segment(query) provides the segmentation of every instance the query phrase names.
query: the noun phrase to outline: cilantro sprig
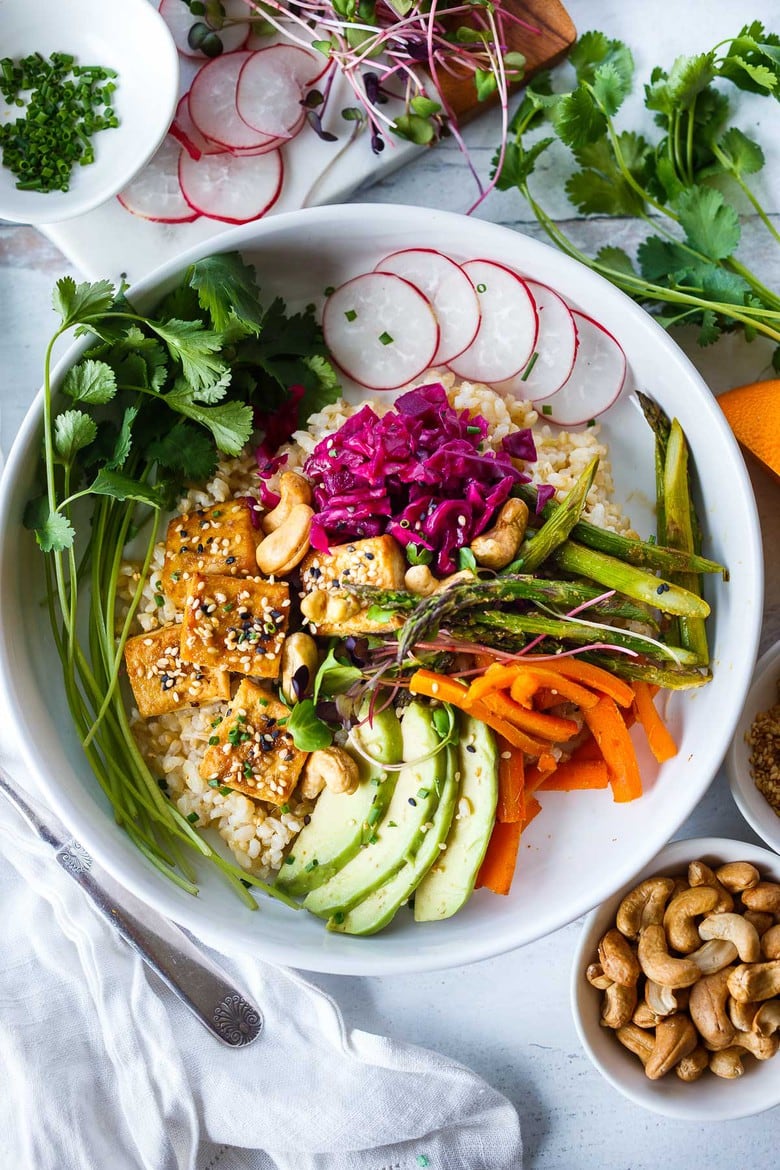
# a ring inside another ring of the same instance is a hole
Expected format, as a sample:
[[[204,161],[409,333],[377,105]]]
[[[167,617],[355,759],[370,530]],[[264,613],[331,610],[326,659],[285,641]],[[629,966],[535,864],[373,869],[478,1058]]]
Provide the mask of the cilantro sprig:
[[[542,74],[530,83],[511,124],[511,136],[501,162],[499,151],[493,161],[499,190],[519,189],[547,234],[561,249],[603,275],[651,311],[664,327],[685,323],[698,326],[700,345],[710,345],[725,331],[742,330],[748,340],[760,333],[780,343],[780,295],[765,286],[737,255],[741,233],[740,214],[729,199],[729,188],[745,195],[776,245],[780,236],[748,182],[765,164],[761,146],[729,121],[730,102],[723,83],[780,101],[780,38],[757,21],[743,27],[737,36],[695,56],[677,58],[668,68],[655,67],[644,89],[646,107],[653,112],[658,133],[653,140],[617,125],[615,119],[634,83],[634,63],[628,46],[600,32],[585,32],[569,54],[576,78],[570,90],[553,93],[550,74]],[[529,183],[539,160],[557,139],[569,149],[575,165],[564,186],[569,199],[582,214],[642,218],[649,230],[634,259],[617,246],[603,247],[593,258],[581,251],[550,216]],[[780,372],[780,344],[772,363]]]
[[[214,471],[220,454],[237,456],[251,438],[255,408],[265,411],[283,401],[291,384],[303,383],[312,410],[338,398],[339,387],[312,311],[289,316],[280,300],[263,306],[252,269],[235,253],[196,261],[156,307],[144,314],[127,299],[126,291],[106,281],[78,284],[68,277],[57,282],[52,303],[60,321],[46,352],[44,375],[42,494],[29,501],[24,517],[45,557],[48,607],[54,639],[61,658],[67,701],[88,761],[112,806],[118,821],[149,860],[184,889],[196,894],[195,874],[183,845],[210,859],[246,902],[255,904],[243,881],[268,888],[216,854],[166,796],[135,744],[119,684],[124,649],[149,575],[163,515],[189,484],[206,480]],[[88,337],[87,350],[64,376],[56,393],[52,381],[52,350],[59,337],[69,332]],[[127,612],[117,611],[117,590],[129,540],[141,541],[141,570]]]

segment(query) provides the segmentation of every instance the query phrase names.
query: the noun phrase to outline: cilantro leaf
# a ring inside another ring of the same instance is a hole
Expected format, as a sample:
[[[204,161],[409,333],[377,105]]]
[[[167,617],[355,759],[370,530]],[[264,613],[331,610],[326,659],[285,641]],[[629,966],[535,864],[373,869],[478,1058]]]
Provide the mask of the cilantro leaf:
[[[316,354],[302,359],[304,365],[311,374],[311,379],[304,382],[306,391],[299,405],[299,419],[306,419],[337,401],[341,397],[342,389],[339,377],[335,369],[325,357]]]
[[[62,328],[68,328],[77,323],[88,321],[109,311],[113,305],[115,294],[115,287],[110,281],[103,280],[92,283],[85,282],[78,284],[70,277],[64,277],[56,282],[53,298],[53,309],[61,316]]]
[[[765,158],[764,153],[759,144],[750,139],[738,128],[732,127],[723,135],[718,144],[721,150],[728,158],[733,172],[739,176],[756,173],[762,169],[765,164]]]
[[[254,270],[242,260],[237,251],[204,257],[192,265],[185,278],[190,287],[196,290],[200,306],[208,312],[214,329],[221,332],[227,329],[231,321],[235,319],[249,332],[258,333],[262,326],[262,311],[259,304],[259,295]]]
[[[656,236],[649,236],[639,245],[637,256],[642,276],[653,283],[675,274],[684,273],[691,261],[691,256],[682,245]]]
[[[164,398],[165,403],[172,409],[207,428],[212,434],[219,450],[230,455],[237,456],[248,441],[253,429],[253,409],[247,404],[233,401],[213,406],[200,405],[194,401],[192,389],[180,379]]]
[[[553,97],[551,76],[549,71],[545,70],[535,76],[525,88],[522,101],[510,119],[508,130],[510,134],[523,133],[536,127],[542,122],[545,116],[545,111],[557,101],[557,97]]]
[[[731,255],[738,245],[741,232],[739,217],[735,209],[726,203],[722,194],[714,188],[689,187],[679,195],[675,202],[681,225],[691,246],[713,260],[723,259]]]
[[[146,336],[138,326],[132,324],[104,356],[114,368],[119,383],[142,386],[158,392],[164,384],[168,373],[168,358],[164,348],[157,338]]]
[[[589,31],[580,36],[570,52],[569,59],[575,69],[578,81],[596,85],[602,69],[608,65],[612,77],[619,77],[624,96],[630,91],[634,68],[632,54],[625,44],[617,40],[608,38],[604,33],[597,31]]]
[[[117,387],[114,371],[104,362],[86,358],[69,370],[64,379],[62,388],[64,393],[76,401],[96,405],[106,404],[115,396]]]
[[[705,309],[701,315],[701,320],[700,329],[697,340],[700,347],[705,347],[712,344],[717,341],[721,334],[721,329],[718,323],[716,313],[710,309]]]
[[[139,410],[137,406],[130,406],[124,409],[122,420],[116,438],[112,452],[106,463],[107,467],[111,470],[120,470],[124,465],[130,453],[132,445],[132,427]]]
[[[571,92],[560,97],[552,112],[553,124],[558,135],[564,143],[572,148],[577,148],[596,141],[606,132],[607,124],[606,117],[597,104],[590,90],[582,85]]]
[[[662,70],[654,72],[650,85],[645,87],[645,103],[648,109],[660,112],[667,120],[680,110],[687,110],[697,98],[699,94],[709,86],[715,76],[715,54],[712,52],[689,57],[678,57],[674,62],[668,74]]]
[[[223,379],[228,368],[221,356],[216,356],[222,348],[222,339],[220,335],[204,328],[200,321],[187,321],[173,318],[163,323],[154,321],[152,328],[165,342],[171,355],[180,361],[184,377],[194,390],[206,390]]]
[[[537,160],[541,155],[555,140],[551,137],[546,137],[539,140],[529,147],[525,147],[521,142],[507,142],[500,174],[498,175],[496,185],[499,190],[509,190],[515,187],[521,188],[527,181],[529,176],[533,173]],[[497,152],[492,161],[493,170],[491,175],[495,176],[501,153]]]
[[[212,438],[201,428],[181,418],[167,432],[150,443],[146,449],[149,459],[156,462],[165,469],[182,475],[185,480],[195,482],[207,480],[212,476],[217,464],[217,453]]]
[[[51,511],[47,497],[43,495],[28,501],[23,514],[23,525],[33,531],[39,546],[44,553],[60,552],[72,546],[75,536],[75,532],[71,524],[61,512]]]
[[[87,414],[78,410],[67,410],[58,415],[54,422],[54,443],[56,452],[64,464],[70,465],[78,452],[87,447],[94,441],[97,435],[97,425]]]
[[[596,258],[598,263],[617,272],[627,275],[636,276],[636,271],[630,258],[624,250],[614,246],[605,246],[598,251]]]
[[[160,507],[161,499],[159,490],[155,487],[146,483],[142,483],[111,469],[105,467],[99,469],[95,478],[87,490],[91,494],[110,497],[120,501],[129,499],[148,504],[156,508]]]
[[[620,70],[615,63],[607,61],[599,67],[595,72],[593,83],[593,94],[611,118],[617,113],[631,88],[631,75]]]
[[[333,735],[327,724],[317,716],[312,699],[305,699],[295,704],[285,726],[285,730],[289,732],[297,749],[304,751],[313,751],[328,747],[332,743]]]

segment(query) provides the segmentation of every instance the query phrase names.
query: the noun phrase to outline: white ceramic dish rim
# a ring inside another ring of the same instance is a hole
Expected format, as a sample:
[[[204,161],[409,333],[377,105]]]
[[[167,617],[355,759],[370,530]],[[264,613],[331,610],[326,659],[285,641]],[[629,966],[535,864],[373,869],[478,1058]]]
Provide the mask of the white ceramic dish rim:
[[[473,962],[507,952],[552,932],[607,898],[616,887],[629,880],[659,846],[658,837],[648,836],[648,846],[621,859],[621,864],[570,903],[564,915],[542,914],[532,930],[522,923],[513,930],[503,929],[480,940],[471,939],[454,947],[443,942],[424,951],[411,945],[373,952],[370,940],[358,940],[359,952],[332,952],[308,944],[300,947],[264,937],[260,931],[251,938],[220,921],[203,922],[195,898],[183,905],[165,879],[150,871],[133,869],[113,850],[107,824],[98,822],[82,791],[67,792],[47,778],[47,762],[38,752],[32,727],[19,745],[25,763],[46,793],[52,808],[80,837],[87,849],[120,881],[141,898],[224,951],[252,949],[255,954],[269,960],[313,970],[350,974],[385,974],[439,969]],[[705,391],[702,404],[733,456],[739,491],[752,505],[747,519],[746,556],[753,574],[755,607],[741,631],[747,657],[734,664],[730,682],[734,693],[745,694],[760,630],[762,582],[760,534],[749,479],[735,441],[714,404],[709,409],[706,388],[699,375],[661,328],[619,291],[553,248],[494,224],[468,220],[470,253],[484,237],[487,255],[510,235],[529,269],[554,287],[577,286],[577,295],[632,316],[647,345],[665,347],[668,357]],[[217,241],[206,241],[166,264],[135,285],[130,294],[140,297],[199,257],[217,251],[255,247],[292,228],[319,232],[341,219],[367,229],[381,223],[383,215],[415,226],[421,239],[430,239],[438,226],[462,231],[464,216],[407,206],[354,204],[340,207],[324,207],[281,215],[227,233]],[[723,757],[737,714],[720,722],[717,736],[704,745],[699,776],[677,806],[665,827],[670,838],[708,787]],[[0,492],[0,533],[19,520],[9,513],[10,486],[21,471],[21,462],[40,425],[42,396],[40,392],[29,411],[8,459]],[[0,627],[0,683],[23,720],[24,706],[16,697],[6,629]],[[53,382],[87,344],[84,340],[67,353],[53,373]],[[0,581],[3,577],[3,546],[0,542]]]
[[[61,45],[84,60],[84,52],[89,51],[92,63],[114,66],[119,74],[116,101],[121,125],[97,135],[93,141],[97,160],[86,168],[75,167],[69,192],[18,192],[13,176],[3,169],[0,186],[0,214],[11,221],[39,225],[59,223],[85,214],[117,195],[149,161],[165,136],[174,115],[179,87],[179,57],[172,37],[156,5],[146,0],[90,0],[87,12],[82,4],[54,4],[46,15],[46,54]],[[130,50],[140,57],[133,67],[138,75],[128,82],[128,70],[120,65]],[[127,49],[119,48],[126,29],[140,40]],[[145,90],[143,109],[138,108],[140,89]],[[102,52],[94,47],[97,41],[109,45]],[[33,29],[38,14],[28,14]],[[40,46],[40,41],[29,46],[30,53]],[[115,135],[109,147],[105,135]],[[153,56],[147,49],[153,39]],[[0,17],[4,16],[5,6],[0,6]],[[123,73],[125,78],[125,94],[122,89]],[[71,29],[79,29],[74,38]]]
[[[731,791],[738,808],[750,826],[775,852],[780,853],[780,818],[756,787],[750,771],[749,758],[750,750],[744,740],[744,735],[757,715],[777,701],[776,681],[780,675],[780,639],[762,655],[756,665],[752,682],[726,758],[726,765]]]
[[[695,1122],[736,1120],[764,1112],[780,1104],[780,1053],[767,1063],[750,1062],[744,1078],[737,1082],[719,1079],[709,1074],[693,1084],[682,1084],[673,1073],[657,1082],[644,1077],[636,1063],[637,1090],[605,1065],[591,1043],[583,1021],[584,1011],[590,1009],[596,1019],[597,1036],[614,1045],[615,1054],[631,1067],[636,1058],[621,1048],[619,1042],[598,1024],[595,994],[587,983],[584,973],[596,950],[596,940],[613,922],[620,900],[639,881],[655,873],[672,871],[692,860],[718,856],[726,860],[747,860],[780,881],[780,858],[764,847],[734,839],[703,837],[677,840],[668,844],[630,881],[604,903],[592,911],[585,920],[573,961],[570,985],[571,1010],[579,1040],[594,1066],[617,1091],[636,1104],[654,1113],[682,1121]],[[738,1106],[747,1085],[754,1085],[773,1073],[775,1082],[774,1100],[767,1100],[767,1091],[758,1105]],[[704,1093],[716,1102],[705,1106],[700,1101]]]

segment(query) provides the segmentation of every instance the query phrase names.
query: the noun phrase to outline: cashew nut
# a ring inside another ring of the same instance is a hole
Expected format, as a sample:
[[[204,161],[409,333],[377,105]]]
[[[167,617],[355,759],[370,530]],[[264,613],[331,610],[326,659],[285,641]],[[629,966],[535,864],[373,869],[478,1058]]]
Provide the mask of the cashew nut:
[[[653,1035],[632,1022],[616,1030],[616,1037],[627,1049],[635,1054],[641,1061],[644,1066],[652,1055],[655,1043]]]
[[[762,1037],[771,1037],[780,1029],[780,1001],[772,1000],[761,1005],[753,1018],[751,1030]]]
[[[677,958],[669,955],[666,935],[663,926],[652,924],[643,929],[639,937],[638,957],[641,968],[647,977],[663,987],[674,988],[690,987],[700,978],[700,972],[696,963],[686,958]]]
[[[427,565],[418,564],[410,567],[405,573],[404,582],[407,590],[419,596],[428,596],[436,591],[437,582]]]
[[[652,1010],[646,1001],[641,1001],[638,1004],[631,1018],[632,1022],[642,1029],[652,1029],[656,1027],[661,1018]]]
[[[715,1075],[724,1079],[736,1079],[742,1076],[744,1072],[744,1067],[742,1061],[742,1050],[737,1047],[730,1047],[711,1054],[709,1060],[709,1069]]]
[[[591,963],[586,970],[586,977],[589,983],[598,990],[605,990],[612,984],[613,980],[606,976],[600,963]]]
[[[704,861],[694,861],[689,864],[688,871],[688,882],[691,887],[707,886],[716,890],[719,896],[717,902],[713,908],[715,913],[724,913],[731,912],[734,907],[734,899],[728,891],[717,878],[715,873]]]
[[[615,921],[619,931],[628,938],[633,939],[637,937],[642,926],[661,923],[666,903],[674,887],[674,882],[672,878],[657,877],[645,880],[622,899]]]
[[[319,664],[319,657],[316,643],[311,636],[301,631],[297,631],[287,637],[284,642],[281,657],[281,691],[286,702],[291,705],[303,698],[313,683]]]
[[[762,963],[741,964],[732,970],[729,976],[729,990],[732,996],[740,1002],[761,1001],[780,995],[780,960],[774,960]]]
[[[759,961],[761,950],[759,936],[754,926],[745,920],[742,915],[734,913],[715,913],[704,919],[699,926],[699,935],[704,940],[725,940],[733,943],[742,962],[750,963]]]
[[[522,500],[511,498],[504,503],[499,512],[494,526],[474,539],[471,543],[470,548],[478,564],[483,567],[496,570],[503,569],[515,559],[525,536],[529,512],[527,505]]]
[[[721,866],[715,871],[715,875],[719,882],[732,894],[740,893],[757,885],[760,879],[760,874],[756,867],[747,862],[731,862]]]
[[[640,975],[640,967],[635,954],[628,942],[618,930],[612,929],[605,934],[599,943],[598,950],[599,958],[604,974],[618,984],[625,987],[634,987]]]
[[[262,518],[262,526],[265,533],[269,534],[277,530],[287,519],[293,507],[299,504],[311,505],[312,499],[311,487],[307,479],[295,471],[286,471],[281,474],[279,481],[280,502]]]
[[[645,986],[645,999],[648,1006],[655,1016],[659,1018],[671,1015],[678,1011],[680,1007],[677,994],[671,988],[662,986],[650,979],[646,979]]]
[[[742,897],[743,904],[749,909],[771,913],[776,916],[780,916],[780,884],[774,882],[760,881],[757,885],[743,892]]]
[[[737,1032],[736,1044],[750,1052],[757,1060],[762,1061],[772,1058],[777,1052],[780,1047],[780,1038],[777,1034],[763,1035],[752,1032]]]
[[[737,1032],[744,1031],[750,1031],[753,1025],[753,1021],[760,1006],[760,1003],[741,1003],[729,995],[727,1002],[727,1009],[730,1020]]]
[[[763,957],[768,960],[780,959],[780,925],[776,925],[769,928],[761,937],[761,947]]]
[[[693,1025],[686,1015],[679,1014],[660,1020],[656,1030],[653,1051],[645,1066],[645,1072],[649,1079],[659,1079],[665,1075],[682,1059],[691,1054],[697,1046],[698,1039]]]
[[[695,962],[703,975],[710,975],[731,964],[738,956],[737,948],[732,941],[718,938],[705,942],[697,951],[691,953],[688,957]]]
[[[728,981],[730,971],[724,970],[701,978],[691,989],[689,1004],[690,1017],[709,1050],[725,1049],[734,1043],[735,1028],[729,1017],[726,1006],[729,992]]]
[[[314,514],[312,508],[305,504],[297,504],[290,511],[283,523],[257,546],[256,555],[258,567],[265,576],[276,575],[283,575],[290,572],[304,558],[310,547],[310,534],[311,522]]]
[[[699,1079],[707,1069],[710,1059],[709,1052],[703,1047],[698,1045],[691,1053],[680,1060],[675,1069],[676,1074],[682,1081],[690,1083]]]
[[[601,1026],[616,1029],[629,1023],[637,1006],[637,991],[635,986],[624,986],[613,982],[604,992],[602,1004]]]
[[[743,915],[746,920],[754,925],[760,938],[766,934],[773,925],[774,921],[774,916],[767,912],[751,910],[746,910]],[[767,955],[766,958],[780,957]]]
[[[357,762],[351,754],[339,746],[332,746],[327,748],[317,749],[310,754],[305,767],[301,792],[305,795],[304,785],[312,789],[318,785],[317,792],[326,787],[335,794],[350,794],[357,790],[360,777]]]
[[[663,924],[670,945],[677,951],[687,954],[698,949],[700,941],[697,925],[694,919],[712,911],[719,900],[719,893],[710,886],[702,885],[685,890],[673,897],[665,912]]]

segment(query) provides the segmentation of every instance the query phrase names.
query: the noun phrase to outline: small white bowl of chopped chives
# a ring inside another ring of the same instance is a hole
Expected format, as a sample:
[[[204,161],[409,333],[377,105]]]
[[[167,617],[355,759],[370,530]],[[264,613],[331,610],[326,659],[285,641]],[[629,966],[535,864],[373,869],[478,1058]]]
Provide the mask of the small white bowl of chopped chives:
[[[177,52],[167,27],[147,0],[0,0],[0,218],[15,222],[37,224],[57,222],[79,216],[115,196],[146,163],[162,141],[173,118],[178,94],[179,69]]]
[[[771,848],[780,854],[780,641],[776,641],[757,662],[750,689],[726,761],[732,794],[742,814],[753,829]]]

